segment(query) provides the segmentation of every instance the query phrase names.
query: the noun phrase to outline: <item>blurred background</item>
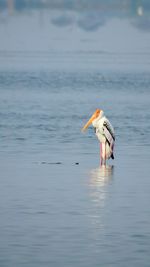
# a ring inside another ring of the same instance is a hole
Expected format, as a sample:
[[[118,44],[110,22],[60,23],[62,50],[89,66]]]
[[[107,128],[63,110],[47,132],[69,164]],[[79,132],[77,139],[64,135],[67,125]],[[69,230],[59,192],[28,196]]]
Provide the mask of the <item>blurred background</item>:
[[[55,9],[68,10],[78,12],[91,11],[95,11],[96,13],[101,12],[107,12],[106,16],[107,18],[111,14],[112,17],[116,15],[120,17],[125,16],[129,17],[142,16],[146,13],[148,15],[150,7],[150,4],[148,0],[122,0],[124,1],[116,0],[106,0],[108,1],[100,0],[92,0],[94,1],[86,0],[51,0],[1,0],[0,3],[1,11],[3,10],[7,10],[9,14],[13,14],[16,10],[16,12],[21,12],[33,9]]]
[[[149,63],[150,25],[150,4],[148,0],[109,0],[105,1],[99,0],[63,0],[65,1],[57,0],[0,0],[0,62],[0,68],[9,67],[14,69],[16,67],[26,68],[26,64],[30,64],[32,59],[32,67],[44,68],[51,67],[51,62],[55,66],[58,62],[63,64],[63,68],[71,65],[75,67],[83,66],[83,68],[87,66],[87,60],[91,60],[89,66],[94,67],[96,62],[92,61],[99,56],[99,63],[99,68],[102,63],[107,64],[108,60],[107,56],[109,52],[109,66],[113,65],[114,68],[126,65],[130,68],[134,67],[137,68]],[[65,61],[61,61],[60,56],[65,57]],[[24,58],[23,52],[27,53]],[[21,60],[21,65],[19,62],[19,57]],[[70,61],[70,53],[72,57]],[[27,55],[29,60],[27,63]]]

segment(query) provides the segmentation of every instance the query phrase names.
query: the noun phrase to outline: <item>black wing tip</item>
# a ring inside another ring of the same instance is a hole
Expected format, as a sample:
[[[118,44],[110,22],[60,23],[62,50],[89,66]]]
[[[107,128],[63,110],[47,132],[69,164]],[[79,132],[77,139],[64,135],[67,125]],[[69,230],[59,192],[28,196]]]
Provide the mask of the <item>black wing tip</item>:
[[[111,158],[114,160],[114,156],[112,152]]]

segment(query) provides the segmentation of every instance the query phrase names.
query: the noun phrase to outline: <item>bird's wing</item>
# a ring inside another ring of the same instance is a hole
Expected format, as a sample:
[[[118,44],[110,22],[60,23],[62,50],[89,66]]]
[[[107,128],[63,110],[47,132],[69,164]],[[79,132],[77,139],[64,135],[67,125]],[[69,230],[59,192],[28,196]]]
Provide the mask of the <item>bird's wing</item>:
[[[104,135],[107,141],[110,146],[110,147],[112,150],[113,151],[114,144],[115,140],[114,130],[113,130],[112,126],[108,120],[105,120],[103,124],[103,129]]]

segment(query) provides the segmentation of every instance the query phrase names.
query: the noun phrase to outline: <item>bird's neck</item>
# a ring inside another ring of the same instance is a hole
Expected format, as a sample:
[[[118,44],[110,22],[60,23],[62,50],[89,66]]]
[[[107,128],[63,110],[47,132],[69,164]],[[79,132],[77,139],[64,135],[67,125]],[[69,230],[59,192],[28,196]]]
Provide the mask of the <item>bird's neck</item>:
[[[97,127],[99,123],[104,117],[104,113],[102,112],[92,123],[94,127]]]

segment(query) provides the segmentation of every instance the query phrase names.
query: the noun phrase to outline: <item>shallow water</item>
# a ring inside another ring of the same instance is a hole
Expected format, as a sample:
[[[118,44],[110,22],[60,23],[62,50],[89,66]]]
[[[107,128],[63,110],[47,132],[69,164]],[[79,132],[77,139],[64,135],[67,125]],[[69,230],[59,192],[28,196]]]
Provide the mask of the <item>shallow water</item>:
[[[42,30],[36,27],[39,12],[31,16],[23,15],[19,17],[15,16],[5,24],[0,24],[0,33],[3,38],[0,47],[0,151],[1,180],[0,195],[0,266],[7,266],[107,266],[125,266],[148,267],[150,260],[149,250],[150,244],[150,212],[149,208],[150,198],[149,160],[150,156],[150,128],[149,124],[150,114],[150,80],[149,65],[150,61],[149,52],[150,37],[148,32],[139,32],[126,20],[114,19],[108,24],[93,32],[85,32],[74,25],[72,30],[66,28],[60,29],[50,23],[51,34],[48,33],[48,15],[46,11]],[[92,127],[84,136],[80,130],[95,108],[102,108],[115,127],[116,135],[115,160],[109,162],[107,168],[99,167],[99,145],[96,139]],[[113,29],[118,39],[122,29],[126,30],[134,42],[129,45],[127,40],[119,42],[114,38],[112,47],[107,41],[112,39],[108,32]],[[67,31],[71,31],[72,45],[64,38],[69,35]],[[98,42],[100,34],[103,34],[103,43]],[[12,31],[16,30],[17,34],[13,38]],[[47,37],[45,44],[40,37]],[[33,38],[31,34],[33,29],[36,29]],[[22,33],[22,42],[17,33]],[[31,37],[31,43],[26,42],[27,38]],[[136,40],[140,41],[134,49]],[[10,38],[12,44],[6,42]],[[52,20],[55,24],[60,21]]]

